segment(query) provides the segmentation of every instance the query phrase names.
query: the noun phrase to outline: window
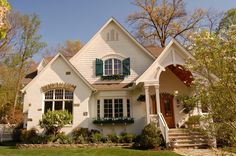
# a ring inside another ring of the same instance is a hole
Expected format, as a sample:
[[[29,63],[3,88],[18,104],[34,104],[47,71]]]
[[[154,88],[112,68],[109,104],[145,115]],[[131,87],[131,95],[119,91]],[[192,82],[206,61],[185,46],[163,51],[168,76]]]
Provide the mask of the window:
[[[115,111],[115,118],[123,117],[123,99],[114,99]]]
[[[97,100],[97,118],[100,118],[100,100]]]
[[[130,99],[122,98],[117,98],[113,99],[104,99],[104,118],[116,118],[131,117],[131,109],[130,111],[131,106]],[[97,118],[99,118],[101,117],[100,106],[100,100],[98,100],[97,103]],[[124,107],[127,107],[127,116],[123,113],[125,113],[124,111]],[[124,105],[124,100],[127,100],[127,105]]]
[[[105,75],[121,75],[122,73],[122,64],[121,60],[117,59],[109,59],[107,60],[106,60],[104,65]]]
[[[45,113],[49,110],[53,111],[54,110],[66,110],[72,114],[73,110],[73,92],[67,90],[61,89],[56,89],[54,90],[50,90],[46,92],[45,93],[44,109],[44,113]]]
[[[113,64],[112,62],[114,61],[111,59],[109,59],[105,61],[105,69],[104,67],[105,71],[105,75],[112,75],[112,70],[113,66],[112,68]]]
[[[112,99],[105,99],[104,102],[104,118],[112,118],[113,116],[113,108]]]
[[[130,103],[130,99],[127,99],[127,117],[131,117]]]

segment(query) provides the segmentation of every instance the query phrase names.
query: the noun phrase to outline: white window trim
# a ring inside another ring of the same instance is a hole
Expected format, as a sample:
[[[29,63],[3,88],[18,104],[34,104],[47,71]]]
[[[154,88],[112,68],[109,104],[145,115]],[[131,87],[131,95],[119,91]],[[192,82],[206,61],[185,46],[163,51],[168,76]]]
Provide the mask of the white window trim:
[[[133,116],[132,111],[132,101],[130,97],[102,97],[97,99],[96,98],[96,102],[98,100],[100,100],[100,118],[104,118],[104,100],[107,99],[112,99],[112,118],[115,118],[115,105],[114,100],[117,99],[122,99],[123,101],[123,118],[129,117],[127,115],[127,99],[131,100],[130,101],[130,118],[134,117]],[[95,110],[96,114],[95,115],[97,119],[97,104],[96,106],[96,112]]]
[[[45,94],[46,92],[43,93],[43,105],[42,109],[43,107],[42,112],[44,115],[45,111],[45,101],[52,101],[52,111],[56,110],[55,109],[55,101],[62,101],[62,110],[65,110],[65,101],[72,101],[72,116],[74,113],[73,105],[74,103],[74,91],[73,94],[73,98],[71,99],[65,99],[65,89],[61,89],[63,90],[63,99],[55,99],[55,90],[58,90],[56,89],[52,89],[53,91],[53,99],[47,99],[45,98]]]

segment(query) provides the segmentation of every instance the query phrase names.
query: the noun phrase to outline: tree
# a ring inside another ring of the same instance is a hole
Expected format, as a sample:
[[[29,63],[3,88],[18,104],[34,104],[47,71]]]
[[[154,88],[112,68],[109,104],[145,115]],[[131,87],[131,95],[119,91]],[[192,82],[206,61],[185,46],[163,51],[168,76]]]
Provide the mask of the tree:
[[[228,31],[219,33],[211,33],[208,31],[204,31],[196,34],[192,39],[194,47],[193,46],[192,53],[195,59],[196,60],[190,60],[187,67],[191,71],[198,76],[195,78],[193,87],[195,88],[196,98],[201,105],[209,109],[209,118],[214,120],[209,125],[207,129],[212,133],[209,133],[215,136],[220,140],[223,140],[226,145],[231,145],[236,142],[236,75],[236,37],[236,26],[234,25],[229,27]]]
[[[71,123],[72,121],[72,115],[67,111],[50,111],[50,110],[45,114],[44,114],[40,123],[41,128],[44,128],[46,134],[48,135],[52,135],[56,136],[64,126]]]
[[[81,46],[81,42],[78,40],[73,41],[71,40],[67,40],[63,46],[59,46],[57,49],[57,51],[65,55],[66,56],[72,57],[73,56],[80,50]]]
[[[224,16],[221,20],[219,24],[218,31],[223,30],[228,30],[231,25],[236,25],[236,8],[232,8],[234,9],[231,9],[226,12],[225,12]]]
[[[9,30],[9,25],[6,19],[7,14],[10,12],[11,8],[11,7],[7,0],[0,0],[0,40],[4,38],[5,38],[8,28]]]
[[[34,15],[26,15],[22,16],[21,23],[21,28],[19,32],[18,31],[18,36],[19,36],[17,45],[14,47],[15,53],[12,59],[17,63],[17,77],[15,89],[16,89],[14,100],[13,113],[13,118],[14,120],[14,115],[16,104],[17,106],[19,96],[19,92],[22,86],[22,80],[24,76],[24,70],[27,65],[28,61],[32,58],[34,54],[38,53],[41,49],[45,47],[46,44],[40,41],[41,37],[38,33],[39,28],[40,24],[40,20],[39,20],[37,15],[33,14]]]
[[[148,41],[147,45],[148,44],[157,44],[161,46],[161,47],[165,47],[166,43],[171,37],[175,38],[180,37],[186,37],[185,34],[191,30],[196,29],[200,20],[204,17],[205,13],[202,9],[197,9],[191,14],[187,14],[185,9],[183,0],[159,0],[161,1],[155,0],[136,0],[133,4],[139,8],[139,12],[134,13],[128,16],[128,22],[131,24],[135,24],[135,29],[137,38],[140,42],[144,44]]]

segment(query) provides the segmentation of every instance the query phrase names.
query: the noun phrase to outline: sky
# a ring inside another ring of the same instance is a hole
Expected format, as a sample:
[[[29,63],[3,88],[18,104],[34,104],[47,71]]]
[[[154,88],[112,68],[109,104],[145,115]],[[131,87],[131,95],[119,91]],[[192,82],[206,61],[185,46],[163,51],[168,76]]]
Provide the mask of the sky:
[[[114,17],[127,29],[131,32],[131,28],[126,21],[127,16],[132,13],[138,10],[132,3],[135,0],[8,0],[12,6],[13,9],[27,14],[36,13],[39,17],[41,21],[40,31],[39,32],[42,36],[42,40],[48,44],[48,47],[53,47],[59,44],[63,44],[67,40],[80,40],[84,44],[89,40],[110,17]],[[187,10],[190,12],[197,8],[211,8],[215,9],[219,11],[225,11],[231,8],[236,8],[236,0],[185,0]]]

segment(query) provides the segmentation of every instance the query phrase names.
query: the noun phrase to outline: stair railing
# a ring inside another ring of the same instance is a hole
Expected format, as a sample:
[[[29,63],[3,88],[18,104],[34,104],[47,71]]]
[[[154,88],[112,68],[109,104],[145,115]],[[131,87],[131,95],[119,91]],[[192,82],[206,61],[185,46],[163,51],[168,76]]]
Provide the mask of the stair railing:
[[[161,132],[164,138],[166,144],[170,143],[169,142],[169,138],[168,133],[169,129],[167,124],[162,114],[163,113],[158,113],[159,119],[159,124]]]

